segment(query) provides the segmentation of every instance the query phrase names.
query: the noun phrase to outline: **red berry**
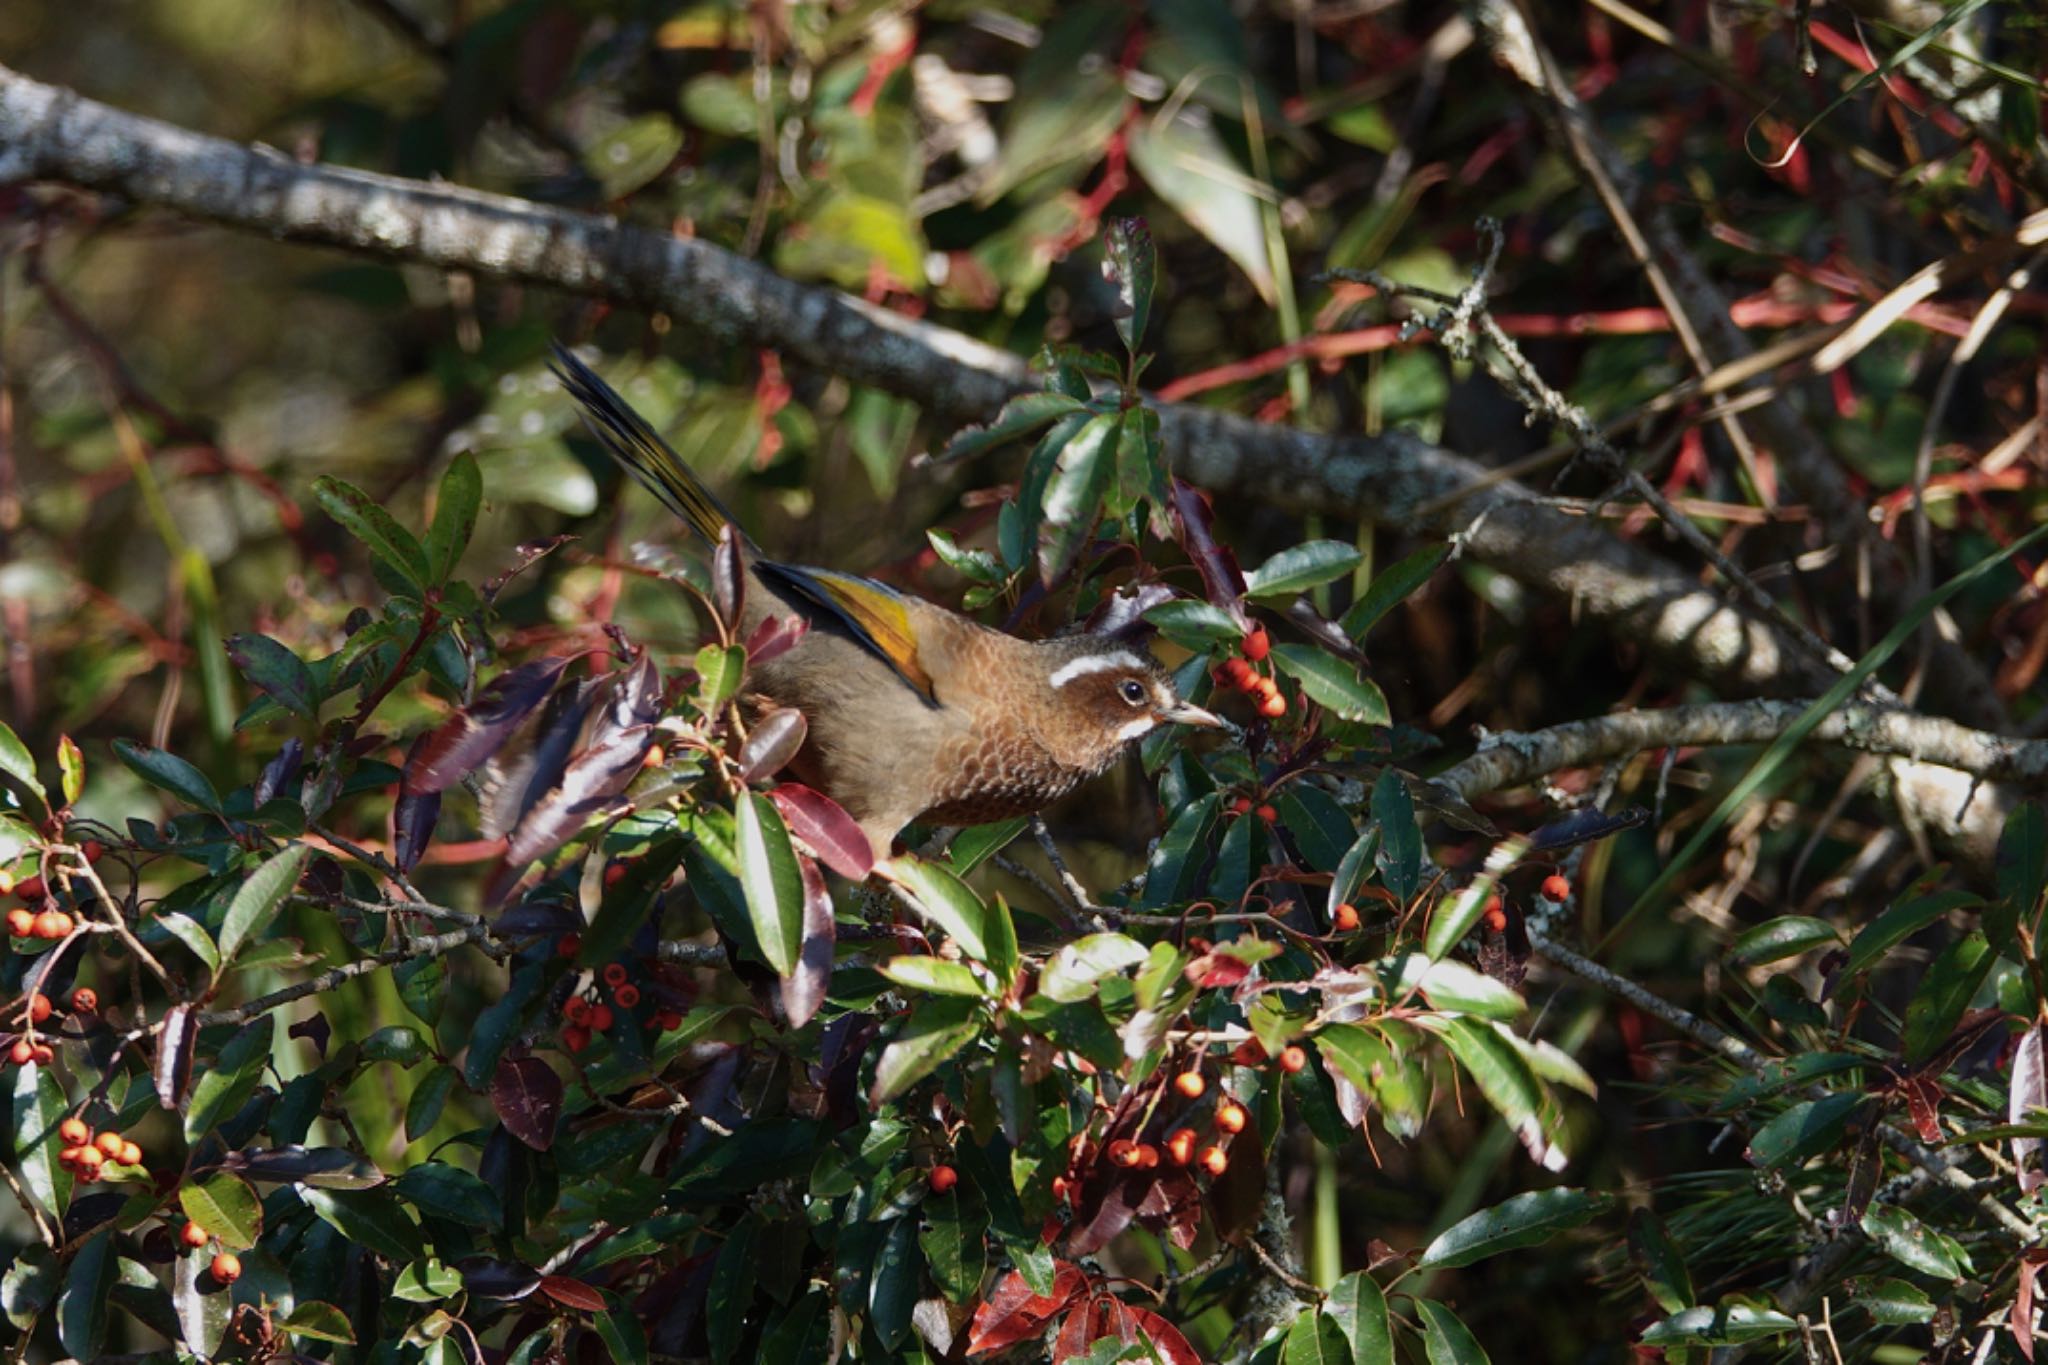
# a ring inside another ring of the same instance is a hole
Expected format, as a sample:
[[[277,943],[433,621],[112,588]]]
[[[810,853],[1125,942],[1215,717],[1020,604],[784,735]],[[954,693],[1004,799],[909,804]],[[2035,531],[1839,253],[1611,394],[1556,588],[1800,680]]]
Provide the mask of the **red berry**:
[[[643,757],[642,767],[649,769],[654,769],[662,767],[666,760],[663,748],[659,745],[652,745]]]
[[[597,1003],[590,1008],[589,1027],[598,1032],[609,1031],[614,1021],[613,1012],[609,1006],[603,1003]]]
[[[616,988],[626,983],[629,975],[626,967],[622,963],[613,962],[603,967],[602,978],[607,985]]]
[[[60,910],[46,909],[37,914],[35,918],[33,932],[35,937],[46,940],[56,940],[64,938],[71,932],[72,922],[68,914]]]
[[[1160,1160],[1160,1154],[1156,1146],[1150,1143],[1139,1143],[1137,1150],[1138,1157],[1137,1166],[1146,1169],[1156,1168]]]
[[[1234,679],[1237,690],[1246,695],[1261,695],[1271,684],[1271,679],[1265,677],[1247,666],[1244,672]]]
[[[958,1182],[958,1173],[952,1166],[944,1164],[933,1166],[928,1174],[928,1185],[933,1193],[942,1195],[952,1190]]]
[[[580,952],[581,942],[580,935],[573,933],[563,934],[556,942],[556,955],[565,959],[572,959]]]
[[[17,938],[27,938],[34,932],[36,914],[23,907],[16,907],[7,912],[6,921],[10,935]]]
[[[28,1016],[32,1023],[40,1023],[49,1018],[53,1008],[48,997],[36,992],[30,998],[28,1005]]]
[[[53,1049],[48,1045],[39,1043],[33,1046],[31,1053],[31,1060],[38,1065],[48,1065],[54,1058]]]
[[[1562,903],[1570,898],[1571,884],[1567,878],[1558,874],[1553,874],[1545,878],[1541,886],[1541,893],[1545,899],[1558,903]]]
[[[32,875],[15,884],[15,892],[24,902],[35,902],[44,899],[46,892],[45,880],[39,875]]]
[[[1502,900],[1498,894],[1489,896],[1482,913],[1484,921],[1489,929],[1496,933],[1504,932],[1508,923]]]
[[[680,1028],[684,1018],[680,1012],[663,1008],[655,1014],[655,1024],[659,1030],[668,1031]]]
[[[571,1024],[561,1031],[562,1043],[571,1054],[579,1053],[587,1047],[591,1038],[591,1030],[582,1024]]]
[[[1213,1177],[1220,1176],[1227,1170],[1229,1162],[1227,1154],[1221,1147],[1212,1145],[1201,1150],[1199,1161],[1201,1168]]]
[[[64,1120],[59,1127],[59,1137],[69,1146],[80,1146],[90,1141],[92,1136],[89,1126],[81,1119],[74,1117]]]
[[[88,1178],[93,1178],[104,1163],[106,1157],[99,1148],[92,1146],[80,1146],[76,1161],[76,1165],[80,1172]]]
[[[1254,1037],[1247,1040],[1234,1049],[1230,1057],[1233,1064],[1246,1067],[1256,1067],[1263,1064],[1267,1059],[1268,1055],[1263,1045]]]
[[[1188,1166],[1194,1158],[1197,1135],[1192,1128],[1182,1128],[1173,1132],[1167,1140],[1166,1149],[1168,1158],[1177,1166]]]
[[[1244,679],[1254,675],[1255,671],[1244,658],[1234,656],[1224,661],[1219,670],[1227,682],[1234,686],[1241,685]]]
[[[606,867],[603,874],[603,885],[607,888],[613,887],[626,876],[628,870],[626,864],[622,862],[616,862]]]
[[[1278,1059],[1281,1070],[1289,1074],[1297,1073],[1303,1070],[1307,1063],[1307,1054],[1300,1046],[1290,1045],[1282,1050]]]
[[[81,846],[81,852],[88,863],[97,863],[104,854],[104,845],[96,839],[87,839]]]
[[[1264,627],[1257,627],[1244,637],[1241,646],[1243,657],[1254,662],[1264,661],[1270,651],[1270,639]]]
[[[1333,928],[1339,932],[1350,932],[1359,928],[1360,918],[1356,907],[1348,903],[1339,903],[1332,912]]]
[[[1217,1107],[1214,1117],[1215,1126],[1221,1131],[1232,1134],[1242,1132],[1248,1123],[1247,1111],[1240,1105],[1233,1101],[1227,1101]]]
[[[92,1013],[97,1011],[98,1003],[96,992],[92,988],[80,987],[73,992],[70,1002],[71,1011],[79,1013]]]
[[[1235,814],[1241,816],[1250,812],[1253,804],[1248,797],[1239,797],[1232,803],[1232,809]]]
[[[233,1252],[224,1251],[217,1254],[211,1262],[210,1273],[217,1282],[224,1285],[231,1284],[241,1275],[241,1265],[238,1258]]]
[[[584,1025],[589,1022],[591,1011],[590,1002],[581,996],[571,996],[564,1006],[564,1016],[574,1025]]]
[[[120,1152],[114,1158],[121,1165],[129,1167],[139,1166],[143,1160],[144,1154],[139,1145],[132,1141],[123,1141]]]
[[[1199,1098],[1206,1090],[1206,1082],[1200,1070],[1191,1069],[1178,1074],[1174,1079],[1174,1088],[1182,1096],[1189,1099]]]
[[[25,1066],[34,1060],[34,1046],[25,1039],[19,1039],[11,1047],[8,1055],[11,1062],[17,1066]]]
[[[640,990],[635,986],[629,983],[618,987],[614,993],[614,998],[619,1007],[623,1009],[632,1009],[640,1002]]]
[[[1286,714],[1288,707],[1286,698],[1276,691],[1262,697],[1257,709],[1260,715],[1269,719],[1276,719]]]
[[[195,1222],[188,1221],[183,1226],[180,1233],[180,1238],[186,1246],[197,1249],[206,1246],[211,1239],[209,1234]]]
[[[1255,813],[1262,822],[1270,824],[1277,822],[1277,811],[1271,804],[1261,804],[1256,807]]]
[[[1127,1168],[1137,1167],[1143,1161],[1138,1144],[1126,1139],[1118,1139],[1108,1144],[1107,1155],[1112,1164]]]

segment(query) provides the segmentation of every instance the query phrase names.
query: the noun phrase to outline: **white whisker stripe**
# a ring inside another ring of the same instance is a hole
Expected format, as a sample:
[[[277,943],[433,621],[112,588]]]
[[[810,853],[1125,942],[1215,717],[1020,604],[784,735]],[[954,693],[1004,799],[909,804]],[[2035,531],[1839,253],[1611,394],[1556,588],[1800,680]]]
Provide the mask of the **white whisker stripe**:
[[[1119,743],[1126,742],[1141,737],[1159,724],[1153,716],[1143,716],[1126,723],[1115,735]]]
[[[1114,669],[1141,672],[1145,671],[1145,664],[1130,652],[1118,651],[1109,654],[1083,655],[1064,664],[1052,673],[1049,680],[1054,688],[1062,687],[1080,677]]]

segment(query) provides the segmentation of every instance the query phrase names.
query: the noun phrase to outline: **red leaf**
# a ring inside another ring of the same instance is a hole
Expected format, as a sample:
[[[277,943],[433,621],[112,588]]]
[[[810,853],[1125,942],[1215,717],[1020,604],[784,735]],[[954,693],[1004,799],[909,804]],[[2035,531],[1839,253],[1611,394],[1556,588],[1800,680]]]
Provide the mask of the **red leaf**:
[[[1130,1225],[1136,1214],[1136,1203],[1144,1197],[1144,1187],[1150,1183],[1150,1173],[1138,1170],[1127,1171],[1106,1165],[1096,1168],[1109,1177],[1100,1183],[1092,1179],[1084,1188],[1083,1199],[1065,1245],[1067,1254],[1076,1257],[1088,1255],[1104,1246]]]
[[[1140,1307],[1131,1307],[1130,1311],[1144,1336],[1168,1365],[1201,1365],[1200,1357],[1178,1328],[1153,1311]]]
[[[1175,525],[1181,545],[1200,572],[1210,601],[1230,614],[1241,629],[1249,630],[1251,622],[1242,604],[1246,584],[1233,552],[1216,540],[1213,529],[1213,511],[1206,495],[1176,477],[1170,482]]]
[[[548,1275],[542,1277],[539,1284],[540,1290],[555,1301],[565,1306],[588,1312],[603,1312],[607,1306],[601,1294],[590,1286],[570,1277]]]
[[[1237,957],[1223,952],[1211,952],[1192,960],[1184,970],[1187,978],[1203,988],[1236,986],[1249,976],[1251,968]]]
[[[1055,1362],[1064,1361],[1072,1356],[1086,1355],[1088,1346],[1096,1339],[1099,1315],[1092,1300],[1084,1300],[1070,1311],[1061,1326],[1054,1342],[1053,1357]]]
[[[575,656],[559,656],[528,662],[501,673],[482,689],[475,701],[424,737],[407,760],[403,788],[408,795],[441,792],[490,758],[532,710],[545,699],[562,672]]]
[[[2017,1285],[2009,1319],[2009,1326],[2016,1343],[2028,1362],[2034,1361],[2033,1295],[2039,1264],[2024,1258],[2018,1267]]]
[[[752,783],[773,775],[788,764],[802,746],[807,734],[807,723],[801,711],[785,707],[770,710],[759,717],[742,747],[740,758],[740,776],[742,781]]]
[[[760,623],[745,642],[745,648],[750,666],[756,666],[771,660],[786,652],[802,639],[809,630],[809,620],[799,616],[779,616],[771,615]]]
[[[501,1060],[491,1083],[491,1097],[494,1108],[508,1131],[521,1142],[534,1150],[545,1151],[551,1148],[563,1098],[563,1086],[559,1077],[547,1063],[536,1057],[528,1056]]]
[[[871,845],[851,816],[832,799],[798,783],[782,783],[769,792],[791,833],[809,847],[831,869],[855,881],[864,881],[874,869]]]
[[[1050,1320],[1087,1288],[1087,1277],[1073,1264],[1057,1261],[1053,1294],[1047,1297],[1035,1294],[1019,1272],[1009,1271],[977,1308],[970,1326],[968,1355],[989,1353],[1042,1334]]]
[[[1933,1144],[1941,1143],[1944,1135],[1938,1119],[1938,1107],[1942,1094],[1940,1086],[1930,1078],[1916,1075],[1907,1078],[1902,1086],[1911,1119],[1922,1141]]]

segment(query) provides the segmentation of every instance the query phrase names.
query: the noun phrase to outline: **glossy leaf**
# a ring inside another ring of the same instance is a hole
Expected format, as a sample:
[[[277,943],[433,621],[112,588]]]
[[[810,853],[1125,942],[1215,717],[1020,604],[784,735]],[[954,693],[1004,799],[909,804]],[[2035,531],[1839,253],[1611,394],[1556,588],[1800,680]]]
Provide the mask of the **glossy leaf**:
[[[1378,864],[1384,884],[1403,906],[1411,899],[1420,881],[1422,850],[1421,835],[1405,780],[1400,773],[1390,768],[1381,773],[1372,791],[1371,809],[1381,835]],[[1431,957],[1443,957],[1451,945],[1439,941],[1443,935],[1433,928],[1424,945]]]
[[[1797,915],[1777,917],[1743,932],[1734,942],[1730,954],[1732,960],[1745,965],[1760,965],[1799,955],[1819,947],[1837,945],[1841,941],[1833,926],[1819,919]]]
[[[1997,959],[1981,932],[1964,935],[1941,952],[1927,969],[1906,1006],[1901,1042],[1906,1062],[1916,1065],[1933,1057],[1949,1039]]]
[[[1676,1313],[1696,1303],[1696,1292],[1682,1250],[1659,1218],[1648,1207],[1638,1207],[1630,1212],[1627,1238],[1630,1257],[1650,1294],[1667,1313]]]
[[[811,858],[799,858],[804,904],[802,945],[796,970],[783,981],[783,1004],[791,1029],[801,1028],[813,1018],[826,999],[836,952],[836,928],[833,905],[823,874]]]
[[[483,481],[474,455],[465,450],[457,453],[442,476],[437,493],[433,520],[423,546],[428,581],[434,585],[444,584],[452,577],[473,533],[482,499]]]
[[[969,957],[986,964],[990,962],[988,927],[991,916],[990,908],[952,872],[937,864],[913,856],[894,859],[882,869],[907,892],[925,920],[954,939]]]
[[[1350,1351],[1353,1365],[1392,1365],[1395,1360],[1389,1311],[1384,1293],[1369,1275],[1362,1271],[1345,1275],[1332,1289],[1322,1309],[1337,1326]]]
[[[1063,1003],[1072,1003],[1092,997],[1105,977],[1121,973],[1146,960],[1150,950],[1143,944],[1121,933],[1097,933],[1063,945],[1046,965],[1039,982],[1039,992],[1048,999]]]
[[[1355,665],[1311,645],[1280,644],[1272,647],[1271,656],[1278,667],[1297,681],[1308,698],[1345,720],[1374,725],[1391,724],[1391,715],[1383,693],[1373,681],[1360,675]]]
[[[34,758],[12,728],[0,721],[0,774],[11,778],[44,805],[48,804],[46,793],[37,774]],[[122,741],[117,741],[117,752]]]
[[[232,1250],[246,1250],[254,1246],[261,1234],[263,1223],[261,1204],[253,1187],[239,1175],[226,1171],[217,1171],[180,1184],[177,1199],[187,1218]]]
[[[1643,1332],[1640,1341],[1644,1346],[1705,1345],[1734,1345],[1774,1337],[1799,1330],[1799,1322],[1783,1313],[1732,1302],[1718,1307],[1706,1306],[1688,1308],[1654,1324]]]
[[[1321,1312],[1303,1311],[1296,1316],[1283,1339],[1280,1355],[1280,1365],[1348,1365],[1349,1348],[1336,1322]]]
[[[1246,593],[1253,597],[1280,597],[1305,592],[1351,573],[1363,560],[1363,554],[1353,545],[1335,540],[1313,540],[1291,546],[1278,552],[1257,568],[1245,573]]]
[[[1893,1204],[1873,1204],[1860,1222],[1861,1230],[1886,1253],[1911,1270],[1941,1279],[1959,1281],[1971,1268],[1970,1258],[1954,1240],[1926,1226],[1912,1214]]]
[[[404,789],[411,794],[441,792],[489,760],[547,697],[572,658],[559,656],[524,663],[503,672],[482,688],[474,702],[433,730],[413,751],[405,766]]]
[[[879,965],[880,972],[892,981],[909,988],[933,994],[980,998],[988,993],[979,978],[965,965],[934,957],[910,955],[901,955],[886,960]]]
[[[64,1145],[57,1131],[71,1108],[62,1088],[47,1066],[31,1065],[12,1067],[11,1163],[16,1167],[29,1190],[48,1213],[60,1217],[72,1194],[72,1176],[57,1160]]]
[[[1966,891],[1949,889],[1914,896],[1889,908],[1865,925],[1850,944],[1847,960],[1840,970],[1843,977],[1853,976],[1873,964],[1893,947],[1926,927],[1956,911],[1980,903],[1980,898]]]
[[[1340,622],[1342,629],[1355,641],[1362,641],[1390,609],[1419,589],[1451,555],[1450,545],[1435,545],[1416,552],[1377,573],[1366,590],[1346,612]]]
[[[235,894],[222,921],[219,943],[220,960],[231,961],[246,942],[263,934],[274,920],[300,879],[311,852],[310,846],[295,843],[265,862],[246,878]]]
[[[1210,122],[1184,107],[1169,119],[1143,118],[1134,121],[1127,132],[1130,162],[1147,185],[1243,270],[1267,303],[1275,302],[1275,282],[1261,206],[1247,187],[1248,181]]]
[[[74,1251],[57,1306],[58,1338],[65,1351],[78,1360],[89,1361],[99,1358],[106,1343],[110,1316],[106,1311],[108,1300],[119,1273],[119,1262],[112,1229],[103,1229]]]
[[[783,769],[797,753],[805,741],[808,727],[802,712],[793,708],[784,707],[772,710],[758,720],[742,746],[739,757],[741,781],[748,783],[764,781]]]
[[[1053,391],[1032,391],[1012,397],[987,425],[963,427],[955,433],[938,458],[947,461],[972,457],[1039,430],[1060,417],[1085,410],[1081,402],[1065,394]]]
[[[1156,281],[1156,253],[1148,225],[1140,218],[1113,218],[1105,235],[1105,273],[1117,291],[1117,304],[1113,316],[1118,333],[1128,353],[1136,355],[1147,331]]]
[[[973,1040],[981,1030],[974,1001],[935,996],[916,1005],[900,1034],[884,1048],[877,1062],[870,1102],[879,1106],[898,1097]]]
[[[491,1104],[508,1131],[522,1143],[538,1152],[552,1148],[565,1092],[559,1075],[542,1058],[526,1056],[504,1059],[497,1065],[490,1088]]]
[[[1446,1306],[1433,1300],[1419,1299],[1414,1302],[1423,1323],[1425,1348],[1430,1365],[1488,1365],[1489,1358],[1462,1320]]]
[[[246,680],[293,714],[310,719],[316,715],[319,690],[307,665],[286,646],[262,634],[246,633],[229,636],[226,642],[227,655]]]
[[[112,746],[118,758],[144,780],[170,793],[189,805],[218,814],[221,810],[220,798],[209,779],[189,762],[165,750],[153,748],[124,739],[115,739]]]
[[[848,813],[829,798],[801,784],[782,782],[768,793],[793,836],[800,840],[832,870],[855,882],[864,881],[874,868],[871,845]]]
[[[354,486],[328,475],[314,479],[312,493],[323,509],[418,594],[423,596],[431,579],[426,554],[415,537],[397,522],[381,504]]]
[[[187,1142],[196,1142],[245,1104],[263,1077],[270,1060],[276,1016],[266,1013],[247,1023],[232,1035],[211,1064],[201,1069],[193,1083],[185,1112],[184,1129]]]
[[[786,828],[774,803],[760,794],[747,793],[735,804],[736,840],[740,882],[744,890],[750,921],[765,961],[779,976],[790,976],[799,962],[803,943],[804,901],[801,871]]]
[[[1435,1238],[1422,1252],[1417,1268],[1453,1268],[1468,1265],[1508,1251],[1544,1243],[1560,1232],[1579,1227],[1605,1211],[1612,1201],[1606,1196],[1579,1189],[1561,1187],[1526,1192],[1464,1218]]]
[[[1090,419],[1059,451],[1052,479],[1045,490],[1043,509],[1044,529],[1038,555],[1039,574],[1048,583],[1061,577],[1096,527],[1102,502],[1114,475],[1119,418],[1114,414],[1100,414]]]

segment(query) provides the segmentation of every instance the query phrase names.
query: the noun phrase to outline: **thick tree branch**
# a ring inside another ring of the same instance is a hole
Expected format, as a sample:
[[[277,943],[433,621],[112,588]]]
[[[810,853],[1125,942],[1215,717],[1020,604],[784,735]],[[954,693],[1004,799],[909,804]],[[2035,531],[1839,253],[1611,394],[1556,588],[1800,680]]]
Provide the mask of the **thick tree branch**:
[[[272,149],[245,146],[119,111],[0,67],[0,182],[39,179],[102,191],[276,238],[515,279],[674,314],[725,343],[776,348],[804,363],[911,398],[950,418],[985,419],[1032,381],[1021,358],[950,330],[905,318],[831,290],[798,284],[718,247],[500,195],[294,161]],[[1772,626],[1708,590],[1643,547],[1618,540],[1600,526],[1540,503],[1521,485],[1502,481],[1463,499],[1449,497],[1483,479],[1488,470],[1406,433],[1334,438],[1186,405],[1162,405],[1164,434],[1182,475],[1217,492],[1396,525],[1421,535],[1458,536],[1466,552],[1528,585],[1568,598],[1587,616],[1716,685],[1747,691],[1814,692],[1827,685],[1825,672],[1797,654]]]

